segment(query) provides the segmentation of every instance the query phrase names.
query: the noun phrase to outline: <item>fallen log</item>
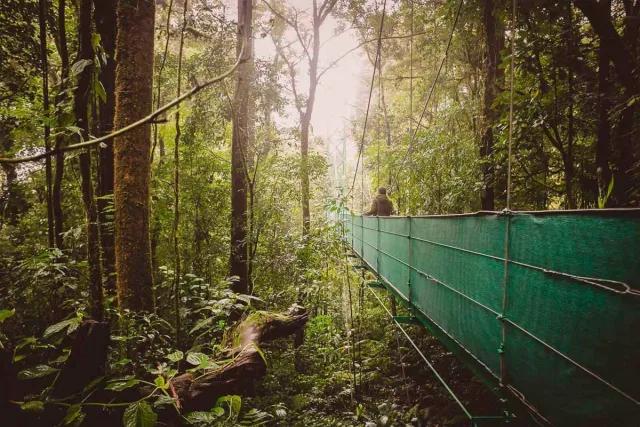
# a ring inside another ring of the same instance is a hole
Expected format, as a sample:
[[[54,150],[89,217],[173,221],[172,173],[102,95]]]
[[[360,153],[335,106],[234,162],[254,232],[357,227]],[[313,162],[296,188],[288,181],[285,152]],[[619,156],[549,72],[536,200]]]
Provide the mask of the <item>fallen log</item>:
[[[233,361],[228,364],[196,378],[190,373],[185,373],[174,378],[171,383],[175,395],[184,411],[209,410],[215,403],[218,397],[233,394],[245,394],[251,390],[256,381],[262,378],[266,373],[267,366],[260,349],[260,344],[279,338],[283,338],[302,330],[308,319],[308,314],[304,308],[295,304],[285,313],[275,313],[260,311],[254,312],[241,321],[230,336],[229,352],[233,357]]]

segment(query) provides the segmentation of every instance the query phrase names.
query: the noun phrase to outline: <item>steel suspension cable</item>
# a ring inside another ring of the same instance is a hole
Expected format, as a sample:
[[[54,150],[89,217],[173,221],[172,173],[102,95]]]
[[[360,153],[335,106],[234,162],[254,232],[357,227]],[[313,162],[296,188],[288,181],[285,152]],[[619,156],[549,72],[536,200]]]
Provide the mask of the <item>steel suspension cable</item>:
[[[512,15],[510,31],[511,35],[510,58],[510,84],[509,117],[508,145],[507,174],[506,205],[504,212],[506,216],[506,220],[504,242],[504,256],[502,290],[502,297],[501,312],[499,317],[501,321],[501,342],[499,350],[500,370],[500,385],[503,386],[508,382],[508,377],[507,366],[505,358],[505,351],[507,335],[507,319],[506,314],[508,307],[509,264],[510,260],[510,251],[511,221],[512,217],[510,209],[511,189],[511,171],[513,127],[513,109],[515,50],[515,26],[517,15],[517,0],[512,0]]]
[[[359,146],[358,155],[352,183],[349,191],[347,195],[351,194],[354,188],[361,159],[364,146],[364,140],[366,135],[366,131],[372,96],[376,73],[376,70],[380,55],[382,40],[382,35],[386,12],[386,6],[387,0],[384,0],[380,25],[378,33],[378,39],[375,59],[370,85],[365,117],[361,139]],[[363,168],[364,166],[364,160],[363,162]],[[362,191],[364,191],[363,187]]]
[[[511,41],[510,52],[510,86],[509,109],[509,120],[508,143],[507,172],[507,182],[506,205],[506,209],[509,210],[511,205],[511,192],[512,152],[513,128],[513,109],[514,87],[515,46],[515,23],[517,15],[517,0],[513,0],[512,5]]]
[[[402,168],[408,156],[412,151],[415,138],[420,127],[428,106],[433,94],[446,60],[448,56],[457,24],[458,23],[461,9],[465,0],[460,0],[456,10],[453,24],[449,36],[444,54],[437,70],[436,75],[431,85],[423,108],[418,121],[413,132],[407,149],[398,168],[396,168],[396,184],[397,182],[397,175]]]
[[[470,419],[474,419],[470,412],[447,383],[445,379],[440,375],[434,366],[424,354],[406,331],[385,305],[381,299],[374,290],[369,287],[366,287],[375,297],[379,304],[390,317],[395,325],[405,336],[408,341],[414,348],[441,384],[460,408],[465,415]]]
[[[221,74],[210,79],[200,84],[193,86],[189,91],[158,108],[140,119],[130,124],[103,136],[91,139],[86,141],[57,148],[39,154],[13,158],[0,157],[0,163],[13,164],[37,161],[56,154],[95,146],[131,131],[141,126],[152,123],[157,117],[166,112],[179,105],[184,101],[194,96],[201,91],[227,78],[233,74],[243,60],[245,46],[243,44],[240,52],[233,65]]]

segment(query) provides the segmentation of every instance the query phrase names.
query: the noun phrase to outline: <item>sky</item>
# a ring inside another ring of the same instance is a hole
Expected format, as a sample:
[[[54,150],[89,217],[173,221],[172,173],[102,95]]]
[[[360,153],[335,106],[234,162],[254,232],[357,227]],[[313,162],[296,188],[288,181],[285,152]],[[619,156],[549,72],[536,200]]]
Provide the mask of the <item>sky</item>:
[[[365,54],[363,49],[356,49],[338,62],[322,76],[317,91],[312,120],[312,136],[322,138],[332,155],[342,152],[344,139],[346,138],[348,158],[353,157],[356,149],[355,143],[351,141],[350,122],[355,116],[357,112],[363,110],[364,97],[372,70],[371,65]],[[348,29],[337,34],[338,24],[337,19],[330,15],[321,28],[321,44],[319,69],[323,70],[330,64],[360,43],[355,30]],[[275,53],[275,47],[270,37],[255,39],[255,53],[257,57],[272,58]],[[307,93],[308,83],[308,65],[303,61],[298,72],[300,79],[299,86]],[[287,0],[287,4],[301,11],[309,10],[312,4],[310,0]],[[283,124],[295,126],[299,116],[292,105],[287,111],[288,117],[280,119]],[[289,29],[284,37],[295,41],[295,33]],[[288,79],[282,82],[289,86]]]

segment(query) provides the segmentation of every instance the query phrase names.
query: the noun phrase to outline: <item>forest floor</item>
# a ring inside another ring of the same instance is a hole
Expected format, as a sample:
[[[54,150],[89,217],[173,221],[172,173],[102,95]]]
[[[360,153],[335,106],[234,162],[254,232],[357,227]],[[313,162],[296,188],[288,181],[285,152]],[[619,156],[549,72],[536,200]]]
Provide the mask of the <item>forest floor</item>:
[[[362,318],[369,329],[360,331],[358,342],[361,350],[361,356],[356,358],[357,396],[353,394],[353,371],[348,342],[330,316],[314,316],[307,325],[305,344],[296,351],[289,340],[272,343],[265,349],[269,363],[268,376],[255,391],[255,397],[246,399],[247,404],[272,413],[276,410],[280,416],[275,425],[290,426],[468,426],[468,419],[415,351],[389,321],[385,313],[371,301],[365,301]],[[408,326],[409,333],[439,372],[473,414],[494,416],[502,414],[500,402],[493,393],[421,326]]]

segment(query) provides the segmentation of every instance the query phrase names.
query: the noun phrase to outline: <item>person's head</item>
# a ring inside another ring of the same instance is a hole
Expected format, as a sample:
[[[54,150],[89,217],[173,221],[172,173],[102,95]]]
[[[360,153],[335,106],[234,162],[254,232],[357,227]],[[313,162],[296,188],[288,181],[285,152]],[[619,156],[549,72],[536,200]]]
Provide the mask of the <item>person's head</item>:
[[[385,187],[379,187],[378,190],[378,194],[385,195],[387,194],[387,191]]]

